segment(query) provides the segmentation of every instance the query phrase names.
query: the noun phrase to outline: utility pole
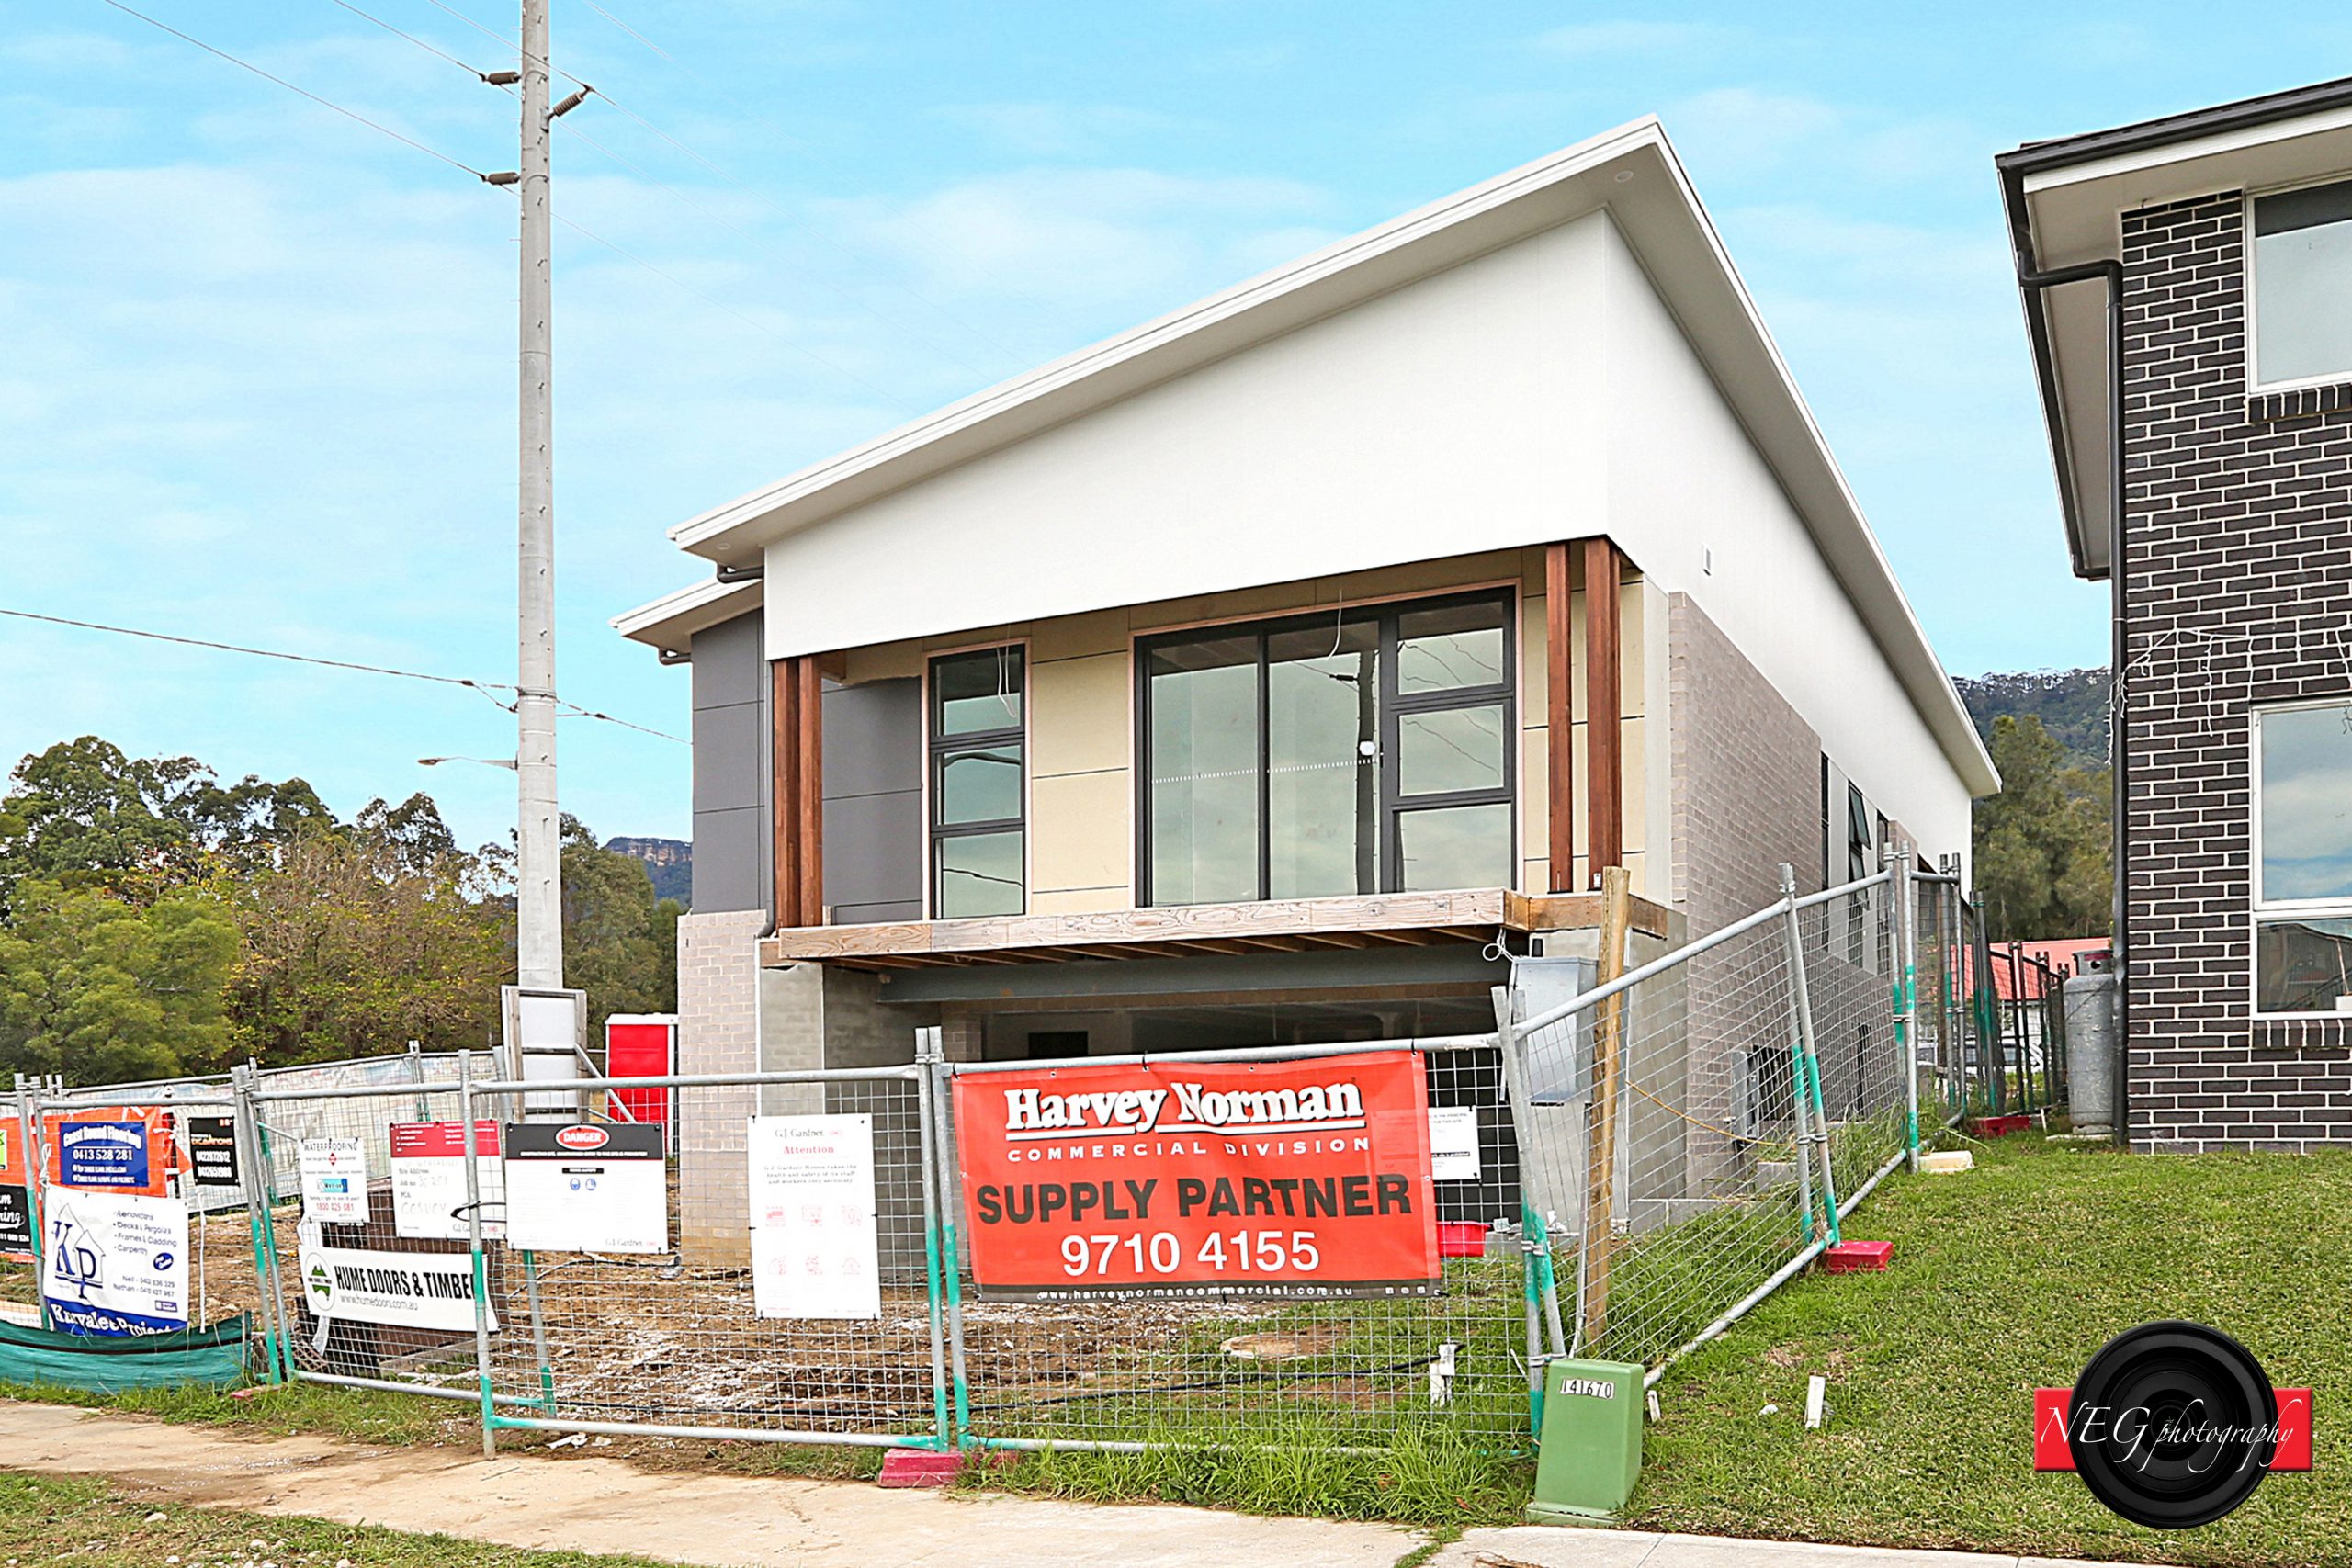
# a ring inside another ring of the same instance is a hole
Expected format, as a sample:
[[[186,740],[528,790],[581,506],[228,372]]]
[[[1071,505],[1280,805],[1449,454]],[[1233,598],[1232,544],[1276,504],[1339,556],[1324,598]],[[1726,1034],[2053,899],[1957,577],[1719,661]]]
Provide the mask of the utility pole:
[[[517,773],[518,780],[517,884],[518,985],[534,989],[562,987],[563,967],[556,746],[552,495],[553,482],[551,350],[551,132],[548,0],[521,0],[519,196],[520,199]]]

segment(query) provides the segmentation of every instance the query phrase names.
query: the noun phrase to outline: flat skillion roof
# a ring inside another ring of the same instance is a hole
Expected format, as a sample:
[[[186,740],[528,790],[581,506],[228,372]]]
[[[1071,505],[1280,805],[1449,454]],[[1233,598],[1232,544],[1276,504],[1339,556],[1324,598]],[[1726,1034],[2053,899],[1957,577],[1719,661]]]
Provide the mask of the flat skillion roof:
[[[2120,214],[2135,209],[2219,193],[2287,185],[2352,169],[2352,77],[2078,135],[2031,142],[1996,157],[2012,249],[2020,271],[2044,271],[2101,260],[2120,260]],[[2108,576],[2110,497],[2104,288],[2091,282],[2020,291],[2072,558],[2077,575],[2098,580]]]
[[[1915,707],[1974,795],[1998,789],[1997,774],[1658,119],[1647,116],[1458,193],[968,398],[688,520],[669,530],[680,548],[724,566],[748,568],[761,561],[766,546],[812,525],[1475,257],[1606,209],[1786,494]],[[654,643],[686,623],[660,601],[615,619],[625,636]]]

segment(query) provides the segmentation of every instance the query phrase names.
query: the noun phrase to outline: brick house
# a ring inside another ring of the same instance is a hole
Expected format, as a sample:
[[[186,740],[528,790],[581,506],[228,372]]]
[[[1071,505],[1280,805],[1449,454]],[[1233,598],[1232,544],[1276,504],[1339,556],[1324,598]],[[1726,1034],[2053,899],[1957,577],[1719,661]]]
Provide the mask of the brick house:
[[[684,1069],[903,1062],[917,1026],[940,1026],[950,1055],[995,1060],[1487,1031],[1503,953],[1590,958],[1600,868],[1628,867],[1649,949],[1769,903],[1781,861],[1814,888],[1871,871],[1892,837],[1913,838],[1925,857],[1967,854],[1971,798],[1998,787],[1989,761],[1658,124],[1645,119],[1485,183],[956,404],[671,530],[712,575],[616,620],[623,634],[693,667],[695,900],[679,931]]]
[[[2352,81],[2340,81],[2086,135],[2029,144],[1997,160],[2075,570],[2111,583],[2120,796],[2118,944],[2124,974],[2127,1134],[2140,1149],[2290,1148],[2352,1141]]]

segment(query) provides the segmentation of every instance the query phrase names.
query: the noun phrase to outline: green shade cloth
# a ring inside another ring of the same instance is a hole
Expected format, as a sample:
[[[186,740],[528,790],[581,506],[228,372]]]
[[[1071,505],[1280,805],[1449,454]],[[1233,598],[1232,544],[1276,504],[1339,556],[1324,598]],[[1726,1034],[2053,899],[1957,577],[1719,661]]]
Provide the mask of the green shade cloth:
[[[65,1334],[0,1322],[0,1382],[61,1385],[100,1393],[189,1385],[225,1386],[243,1382],[250,1318],[243,1314],[208,1326],[141,1337],[103,1337]]]

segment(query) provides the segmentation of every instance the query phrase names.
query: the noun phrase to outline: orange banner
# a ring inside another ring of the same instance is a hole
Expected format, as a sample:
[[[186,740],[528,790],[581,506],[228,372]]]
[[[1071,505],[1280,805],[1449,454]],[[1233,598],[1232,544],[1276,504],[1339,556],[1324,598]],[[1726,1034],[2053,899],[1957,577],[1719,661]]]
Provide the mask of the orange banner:
[[[1434,1293],[1440,1275],[1423,1064],[1410,1052],[1379,1052],[1285,1062],[1109,1064],[965,1074],[955,1078],[956,1140],[975,1279],[984,1295],[1046,1301],[1160,1297],[1418,1295]]]
[[[164,1197],[178,1164],[170,1111],[159,1106],[82,1107],[44,1116],[45,1180],[50,1185],[134,1195]]]

